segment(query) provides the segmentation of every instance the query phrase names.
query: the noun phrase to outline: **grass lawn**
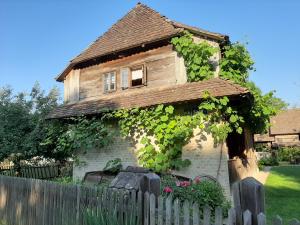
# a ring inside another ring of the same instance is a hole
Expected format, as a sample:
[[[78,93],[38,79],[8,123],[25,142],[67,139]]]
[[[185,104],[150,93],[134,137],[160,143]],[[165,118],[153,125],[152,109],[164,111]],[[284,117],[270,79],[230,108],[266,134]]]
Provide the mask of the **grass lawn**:
[[[280,215],[285,222],[293,218],[300,219],[300,166],[279,166],[277,167],[273,167],[265,185],[266,199],[266,207],[267,217],[269,221],[276,215]]]

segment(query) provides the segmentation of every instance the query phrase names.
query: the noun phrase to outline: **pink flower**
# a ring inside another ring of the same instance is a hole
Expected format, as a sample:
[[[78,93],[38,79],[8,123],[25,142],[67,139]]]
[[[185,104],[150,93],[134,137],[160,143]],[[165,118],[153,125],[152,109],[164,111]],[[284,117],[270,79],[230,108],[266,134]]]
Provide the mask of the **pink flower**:
[[[180,181],[180,186],[183,187],[191,186],[189,185],[192,184],[188,181],[182,181],[181,183]]]
[[[176,181],[176,185],[177,187],[181,186],[181,182],[180,181]]]
[[[197,184],[201,182],[199,181],[201,181],[199,176],[197,176],[196,178],[195,176],[194,183]]]
[[[166,193],[172,193],[173,192],[172,188],[167,186],[168,187],[165,187],[163,191]]]

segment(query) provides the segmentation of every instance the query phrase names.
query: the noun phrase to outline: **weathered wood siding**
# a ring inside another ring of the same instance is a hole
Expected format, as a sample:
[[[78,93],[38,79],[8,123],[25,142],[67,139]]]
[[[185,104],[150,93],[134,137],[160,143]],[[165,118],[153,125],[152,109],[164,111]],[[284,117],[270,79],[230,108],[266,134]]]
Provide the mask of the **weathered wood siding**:
[[[69,103],[73,103],[78,101],[79,99],[79,87],[80,71],[78,68],[77,70],[73,70],[69,73],[64,82],[64,101]]]
[[[129,67],[137,65],[144,65],[146,68],[147,84],[145,88],[150,87],[157,87],[171,85],[178,83],[176,79],[176,68],[175,59],[178,55],[172,49],[171,45],[137,54],[131,56],[97,65],[85,68],[81,70],[79,84],[80,82],[79,95],[80,100],[86,99],[90,99],[102,97],[109,95],[110,96],[124,92],[135,91],[133,90],[137,88],[131,88],[124,90],[121,89],[121,84],[120,69],[125,67]],[[109,93],[104,93],[103,86],[103,74],[112,71],[116,71],[116,91]],[[185,76],[183,73],[181,76]]]
[[[92,66],[87,67],[80,70],[72,70],[64,81],[65,94],[64,98],[66,102],[74,103],[74,102],[82,100],[90,100],[119,94],[123,92],[133,92],[137,88],[130,88],[123,91],[121,87],[121,83],[120,68],[129,67],[140,65],[144,65],[146,72],[146,86],[141,88],[147,88],[169,86],[176,84],[187,83],[186,67],[185,69],[184,61],[173,48],[172,44],[154,49],[139,53],[126,57]],[[103,74],[107,72],[111,72],[116,71],[116,91],[107,93],[104,93],[103,88]],[[218,77],[219,69],[218,63],[221,57],[220,53],[218,51],[211,59],[215,66],[215,77]],[[217,48],[219,47],[219,43],[209,40],[205,40],[201,37],[196,37],[195,35],[194,40],[197,43],[206,41],[212,46]]]

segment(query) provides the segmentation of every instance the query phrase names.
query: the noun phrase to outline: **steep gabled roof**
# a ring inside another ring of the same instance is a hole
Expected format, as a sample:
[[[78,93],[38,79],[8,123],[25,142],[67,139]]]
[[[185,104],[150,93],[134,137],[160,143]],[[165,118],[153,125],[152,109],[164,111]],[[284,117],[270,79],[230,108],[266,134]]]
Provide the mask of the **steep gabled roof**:
[[[300,109],[288,109],[290,110],[283,111],[277,115],[271,118],[271,122],[270,135],[289,134],[300,134]]]
[[[77,64],[103,56],[133,48],[157,41],[167,39],[180,34],[184,30],[188,30],[193,33],[200,35],[219,41],[224,41],[228,36],[211,32],[172,21],[145,5],[140,3],[138,3],[135,7],[116,23],[106,32],[95,41],[85,50],[71,61],[67,68],[56,78],[58,81],[62,81],[69,71]]]
[[[188,102],[201,99],[205,91],[208,91],[211,95],[216,97],[225,96],[240,96],[249,93],[247,89],[235,84],[230,81],[218,78],[214,78],[209,80],[198,82],[175,85],[169,87],[141,89],[133,93],[131,92],[122,92],[121,94],[112,96],[108,95],[92,101],[84,101],[72,104],[63,105],[55,109],[48,115],[48,119],[85,115],[94,115],[104,110],[108,109],[113,110],[123,108],[146,107],[161,104],[166,104]]]

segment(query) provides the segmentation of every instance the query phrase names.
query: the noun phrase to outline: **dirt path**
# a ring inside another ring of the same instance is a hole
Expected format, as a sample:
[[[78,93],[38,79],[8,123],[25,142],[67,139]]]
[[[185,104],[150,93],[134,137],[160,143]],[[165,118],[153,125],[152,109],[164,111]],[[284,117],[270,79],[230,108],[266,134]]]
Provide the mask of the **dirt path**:
[[[256,179],[263,184],[265,184],[270,172],[271,168],[272,167],[265,167],[263,171],[259,171],[255,176]]]

